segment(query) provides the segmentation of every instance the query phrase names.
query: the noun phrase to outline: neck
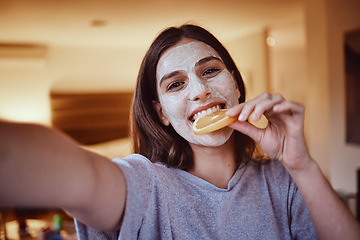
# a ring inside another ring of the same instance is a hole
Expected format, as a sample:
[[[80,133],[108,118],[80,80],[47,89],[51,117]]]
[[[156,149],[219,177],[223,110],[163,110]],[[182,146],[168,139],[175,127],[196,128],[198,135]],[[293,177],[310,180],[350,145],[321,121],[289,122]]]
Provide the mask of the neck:
[[[214,185],[220,188],[228,188],[228,183],[234,174],[237,168],[235,160],[234,149],[234,140],[232,136],[224,145],[217,147],[208,147],[191,144],[192,149],[194,154],[194,164],[193,168],[188,171],[190,173],[209,182]]]

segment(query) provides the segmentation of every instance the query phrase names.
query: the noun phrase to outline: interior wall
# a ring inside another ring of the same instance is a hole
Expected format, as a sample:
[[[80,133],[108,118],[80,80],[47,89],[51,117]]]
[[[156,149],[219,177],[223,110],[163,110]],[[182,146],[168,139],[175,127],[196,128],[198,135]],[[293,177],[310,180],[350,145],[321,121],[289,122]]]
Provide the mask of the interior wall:
[[[308,76],[309,94],[310,117],[307,123],[310,129],[310,143],[314,158],[318,159],[321,163],[322,167],[328,175],[332,185],[335,189],[355,193],[357,188],[356,183],[356,169],[360,167],[360,146],[347,144],[345,140],[345,79],[343,41],[345,31],[353,30],[360,27],[360,16],[358,10],[360,7],[360,2],[356,0],[349,0],[345,1],[335,0],[323,0],[315,1],[305,0],[306,11],[308,44]]]
[[[0,89],[0,118],[8,120],[19,121],[33,122],[45,124],[49,123],[50,108],[48,95],[49,81],[49,73],[43,63],[39,64],[24,63],[20,64],[15,63],[10,66],[0,65],[1,86]]]
[[[360,1],[354,0],[338,1],[332,0],[327,0],[326,13],[327,13],[328,37],[329,72],[330,94],[330,139],[330,164],[331,182],[335,188],[354,193],[356,193],[357,188],[356,181],[356,171],[360,166],[360,145],[350,144],[346,143],[346,122],[345,79],[344,38],[346,32],[360,30],[360,16],[359,12],[360,6]]]
[[[22,61],[21,59],[16,60],[12,59],[1,59],[0,64],[1,85],[0,92],[0,118],[8,120],[41,123],[41,124],[50,125],[50,104],[49,95],[50,91],[54,86],[57,90],[88,91],[100,91],[129,90],[134,89],[137,74],[141,59],[145,53],[144,49],[135,49],[129,48],[125,49],[83,48],[76,48],[56,46],[49,46],[47,50],[46,56],[42,59]],[[102,81],[102,87],[94,83]]]
[[[247,99],[251,99],[264,92],[269,91],[269,74],[268,53],[267,49],[266,42],[267,31],[264,29],[260,29],[254,32],[225,43],[225,45],[232,56],[240,71],[244,80],[246,86],[247,94]]]
[[[328,41],[326,33],[328,27],[325,21],[326,17],[325,7],[326,5],[325,0],[314,1],[310,0],[305,0],[305,7],[306,21],[307,49],[306,53],[307,59],[307,91],[306,116],[305,123],[308,130],[308,144],[311,155],[318,163],[324,173],[327,177],[330,177],[330,127],[329,123],[330,119],[329,85],[328,74]]]
[[[300,22],[279,24],[270,28],[268,34],[272,42],[269,46],[270,84],[270,92],[280,94],[286,99],[300,103],[304,105],[307,112],[308,104],[307,100],[308,90],[307,76],[306,39],[304,20]],[[308,130],[306,125],[304,130],[306,139],[308,139]],[[305,119],[307,119],[307,114],[305,111]],[[289,41],[289,36],[292,36]]]
[[[306,95],[307,91],[306,76],[306,59],[305,48],[297,47],[296,48],[276,49],[270,50],[270,54],[271,74],[271,91],[275,93],[280,93],[287,99],[301,103],[306,104]]]
[[[271,39],[268,41],[274,41],[269,46],[270,84],[270,90],[274,93],[279,93],[287,99],[301,103],[306,104],[307,95],[306,66],[306,43],[305,27],[303,22],[297,23],[285,23],[280,25],[274,26],[269,29],[268,34]],[[288,38],[292,35],[291,40],[283,38]]]

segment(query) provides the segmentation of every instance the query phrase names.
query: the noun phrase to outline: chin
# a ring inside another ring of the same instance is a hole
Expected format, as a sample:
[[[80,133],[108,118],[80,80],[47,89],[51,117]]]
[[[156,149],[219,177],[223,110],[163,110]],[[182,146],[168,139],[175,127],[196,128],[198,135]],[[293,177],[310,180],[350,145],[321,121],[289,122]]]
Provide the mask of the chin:
[[[193,135],[196,136],[191,139],[185,139],[189,142],[198,145],[200,145],[208,147],[218,147],[224,145],[230,138],[231,137],[234,130],[230,128],[225,128],[215,132],[202,135]]]

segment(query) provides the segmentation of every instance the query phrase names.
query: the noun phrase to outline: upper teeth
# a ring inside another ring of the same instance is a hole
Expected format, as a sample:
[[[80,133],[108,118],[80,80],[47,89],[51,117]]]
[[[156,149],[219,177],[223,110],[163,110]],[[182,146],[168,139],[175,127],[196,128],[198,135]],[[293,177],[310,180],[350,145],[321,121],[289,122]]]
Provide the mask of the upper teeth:
[[[222,108],[219,107],[221,106],[219,105],[212,107],[205,110],[199,112],[194,115],[194,119],[198,119],[197,118],[205,116],[217,111],[218,111]]]

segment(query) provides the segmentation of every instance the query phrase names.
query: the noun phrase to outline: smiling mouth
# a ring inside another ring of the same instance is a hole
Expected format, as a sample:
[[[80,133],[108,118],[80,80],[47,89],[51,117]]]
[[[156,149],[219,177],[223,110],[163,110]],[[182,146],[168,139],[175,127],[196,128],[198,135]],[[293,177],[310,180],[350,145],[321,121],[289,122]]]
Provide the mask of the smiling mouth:
[[[215,106],[214,106],[196,113],[194,115],[190,116],[189,120],[192,122],[194,122],[196,118],[202,117],[208,115],[225,108],[225,104],[220,104]]]

